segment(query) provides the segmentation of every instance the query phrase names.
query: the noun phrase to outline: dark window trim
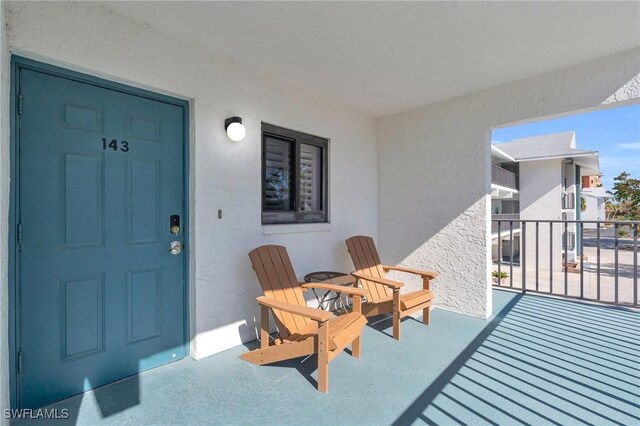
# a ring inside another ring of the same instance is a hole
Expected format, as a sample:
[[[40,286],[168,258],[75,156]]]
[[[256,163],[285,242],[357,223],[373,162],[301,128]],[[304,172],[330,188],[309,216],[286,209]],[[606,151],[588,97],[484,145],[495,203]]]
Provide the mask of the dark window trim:
[[[327,139],[301,132],[291,130],[262,122],[261,153],[261,211],[262,225],[318,223],[328,223],[328,172],[329,168],[328,159],[329,140]],[[265,180],[266,166],[266,136],[286,141],[293,142],[292,153],[294,160],[294,174],[292,188],[294,211],[265,211],[266,201],[266,184]],[[300,144],[310,145],[322,148],[321,165],[320,169],[322,186],[321,210],[312,212],[304,211],[299,211],[300,197],[298,189],[300,174]]]

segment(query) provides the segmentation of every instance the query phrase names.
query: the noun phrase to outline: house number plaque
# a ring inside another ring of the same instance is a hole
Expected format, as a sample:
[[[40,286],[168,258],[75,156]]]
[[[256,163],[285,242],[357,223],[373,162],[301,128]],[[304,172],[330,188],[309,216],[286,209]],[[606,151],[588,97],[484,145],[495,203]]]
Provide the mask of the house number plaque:
[[[104,150],[111,149],[115,151],[118,151],[118,149],[123,152],[128,152],[129,150],[129,144],[126,140],[119,141],[116,139],[112,139],[109,143],[106,138],[102,138],[102,149]]]

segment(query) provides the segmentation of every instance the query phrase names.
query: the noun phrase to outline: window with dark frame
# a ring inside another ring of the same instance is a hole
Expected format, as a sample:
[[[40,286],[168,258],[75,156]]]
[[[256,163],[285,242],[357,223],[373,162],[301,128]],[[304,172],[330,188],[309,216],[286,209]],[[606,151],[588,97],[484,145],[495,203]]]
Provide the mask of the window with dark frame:
[[[328,221],[327,209],[328,203],[328,139],[286,129],[268,124],[262,122],[262,224],[310,223],[320,223]]]

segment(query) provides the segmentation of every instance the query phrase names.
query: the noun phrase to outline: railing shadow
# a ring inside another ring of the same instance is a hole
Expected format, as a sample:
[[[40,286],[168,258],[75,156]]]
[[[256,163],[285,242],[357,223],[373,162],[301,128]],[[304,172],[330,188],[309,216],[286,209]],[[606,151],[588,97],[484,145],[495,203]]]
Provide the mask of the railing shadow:
[[[590,306],[563,301],[564,310],[558,310],[556,304],[545,297],[517,294],[474,339],[395,421],[395,425],[411,424],[418,421],[428,424],[446,424],[454,421],[463,424],[487,423],[494,424],[614,424],[619,425],[640,424],[640,378],[637,373],[640,362],[640,344],[630,347],[625,344],[631,340],[637,341],[637,332],[630,331],[640,327],[640,313],[608,307]],[[627,322],[629,333],[612,334],[608,321],[615,319],[617,313],[621,316],[618,320]],[[574,313],[578,319],[570,320]],[[620,343],[626,350],[622,354]]]
[[[478,335],[433,382],[396,420],[393,425],[403,425],[410,424],[421,418],[425,410],[451,381],[458,372],[484,342],[522,297],[519,293],[502,309],[498,312],[490,322]]]

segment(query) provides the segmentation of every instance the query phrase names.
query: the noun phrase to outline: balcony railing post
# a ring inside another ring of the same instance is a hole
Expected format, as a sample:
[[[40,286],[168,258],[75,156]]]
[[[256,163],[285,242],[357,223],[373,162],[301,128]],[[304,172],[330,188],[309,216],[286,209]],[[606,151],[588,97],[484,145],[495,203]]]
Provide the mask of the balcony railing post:
[[[521,230],[520,247],[520,264],[522,276],[522,293],[526,293],[526,222],[521,222],[520,225]]]
[[[568,295],[568,225],[566,220],[563,220],[564,226],[563,241],[564,239],[564,296]]]
[[[513,247],[513,221],[510,221],[510,227],[509,231],[510,235],[510,266],[509,264],[510,270],[510,286],[512,289],[513,285],[513,253],[514,255]]]
[[[535,285],[536,291],[539,291],[539,223],[537,220],[535,223],[536,242],[535,243],[536,253],[535,257],[536,261],[535,276],[535,281],[536,279]]]
[[[553,294],[553,222],[549,222],[550,239],[549,242],[550,264],[549,277],[550,281],[550,293]]]
[[[618,258],[618,249],[619,245],[618,232],[618,224],[617,221],[614,225],[614,283],[614,299],[615,303],[618,303]]]
[[[633,304],[638,306],[638,236],[640,224],[635,224],[634,229],[633,258],[634,269],[633,286]]]
[[[601,295],[600,266],[601,261],[600,256],[600,224],[598,221],[597,226],[596,236],[597,242],[596,241],[597,249],[597,255],[596,253],[597,261],[597,300],[600,300]]]
[[[501,234],[501,222],[502,221],[498,220],[497,225],[498,244],[497,248],[498,254],[498,275],[497,279],[498,281],[498,285],[501,286],[501,266],[502,260],[501,239],[502,241]]]
[[[584,277],[583,273],[584,267],[584,249],[583,228],[580,224],[579,226],[580,246],[580,298],[584,298]]]

